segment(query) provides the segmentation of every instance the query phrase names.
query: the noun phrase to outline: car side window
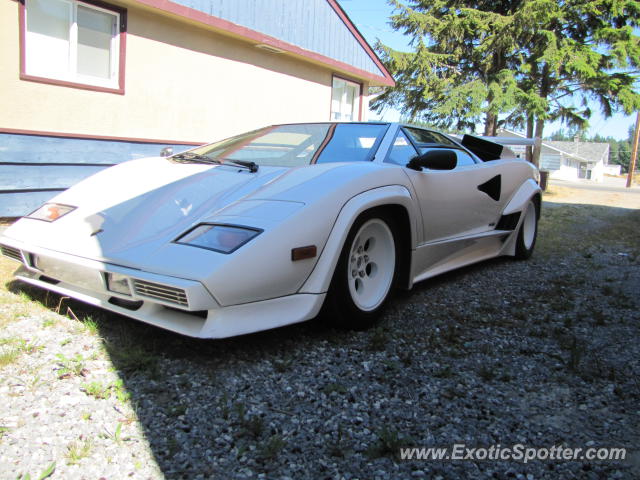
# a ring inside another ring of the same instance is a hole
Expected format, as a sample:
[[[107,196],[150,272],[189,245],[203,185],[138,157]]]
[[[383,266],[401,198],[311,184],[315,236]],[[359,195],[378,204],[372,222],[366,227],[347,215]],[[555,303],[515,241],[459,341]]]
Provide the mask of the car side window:
[[[477,163],[474,159],[470,154],[463,150],[459,149],[452,149],[452,151],[456,153],[457,161],[456,168],[475,165]],[[421,154],[422,154],[429,150],[432,147],[421,147],[420,150]]]
[[[453,146],[456,145],[453,141],[444,135],[440,133],[428,130],[412,127],[405,127],[405,129],[417,144],[425,144],[427,143],[432,144],[449,145]]]
[[[417,152],[407,137],[401,130],[396,138],[392,147],[385,161],[385,162],[405,166],[411,159],[417,155]]]
[[[460,167],[467,166],[475,165],[476,163],[472,156],[466,152],[462,150],[455,150],[455,151],[457,155],[457,164],[456,168]]]

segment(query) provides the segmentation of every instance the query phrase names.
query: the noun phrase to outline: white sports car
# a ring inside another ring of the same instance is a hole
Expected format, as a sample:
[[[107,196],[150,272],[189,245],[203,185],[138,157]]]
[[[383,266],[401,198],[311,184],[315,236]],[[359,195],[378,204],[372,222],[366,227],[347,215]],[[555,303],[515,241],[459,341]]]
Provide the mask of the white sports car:
[[[409,125],[373,123],[314,123],[271,126],[171,156],[133,160],[108,168],[68,189],[7,229],[0,241],[2,254],[21,263],[14,276],[20,280],[163,328],[194,337],[221,338],[263,330],[310,319],[324,309],[345,324],[359,329],[372,323],[395,287],[410,288],[414,283],[456,268],[503,254],[528,259],[535,245],[541,198],[535,166],[502,151],[502,146],[466,135],[461,142],[443,134]]]

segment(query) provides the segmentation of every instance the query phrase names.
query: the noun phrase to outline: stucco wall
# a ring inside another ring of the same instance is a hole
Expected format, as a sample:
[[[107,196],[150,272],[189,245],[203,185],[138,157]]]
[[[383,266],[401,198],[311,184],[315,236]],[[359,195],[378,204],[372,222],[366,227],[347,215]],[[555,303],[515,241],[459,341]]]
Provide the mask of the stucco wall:
[[[128,6],[125,95],[97,92],[19,80],[19,50],[18,1],[0,0],[0,106],[0,126],[5,128],[104,136],[200,141],[213,140],[272,123],[306,121],[325,121],[329,119],[332,74],[330,70],[280,54],[267,53],[247,43],[220,35],[208,30],[147,11]]]

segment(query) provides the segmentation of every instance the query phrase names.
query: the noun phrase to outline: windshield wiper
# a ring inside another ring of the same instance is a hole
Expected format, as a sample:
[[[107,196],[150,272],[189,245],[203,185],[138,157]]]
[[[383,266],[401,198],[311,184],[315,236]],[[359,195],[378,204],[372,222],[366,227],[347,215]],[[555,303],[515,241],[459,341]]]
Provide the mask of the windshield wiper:
[[[171,156],[170,158],[177,161],[185,161],[192,162],[207,163],[219,165],[223,165],[227,164],[241,167],[249,169],[250,172],[254,173],[258,171],[258,165],[254,162],[239,160],[226,159],[222,161],[204,155],[191,152],[184,152]]]
[[[258,166],[255,162],[242,160],[229,159],[225,159],[223,163],[226,164],[231,164],[246,168],[247,168],[253,173],[257,172],[259,167]]]
[[[191,152],[186,152],[182,153],[178,153],[170,157],[172,160],[181,161],[194,162],[207,163],[219,164],[223,163],[216,159],[212,159],[212,158],[205,155],[198,154]]]

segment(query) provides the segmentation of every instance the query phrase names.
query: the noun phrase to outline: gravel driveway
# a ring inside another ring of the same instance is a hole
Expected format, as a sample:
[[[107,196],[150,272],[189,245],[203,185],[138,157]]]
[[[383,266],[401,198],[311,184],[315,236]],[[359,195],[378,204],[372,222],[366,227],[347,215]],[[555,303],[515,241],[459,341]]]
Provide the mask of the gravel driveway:
[[[377,327],[360,333],[329,328],[321,320],[224,341],[199,341],[182,337],[11,282],[0,296],[0,479],[25,476],[67,479],[181,478],[264,479],[563,478],[637,478],[640,474],[640,326],[638,317],[640,276],[640,212],[625,193],[607,201],[592,192],[578,203],[571,187],[553,188],[545,199],[538,249],[530,261],[493,260],[419,284],[411,292],[398,294]],[[400,460],[400,447],[453,447],[456,443],[477,449],[514,447],[627,448],[625,461],[616,461]],[[0,260],[0,272],[9,283],[10,262]]]

